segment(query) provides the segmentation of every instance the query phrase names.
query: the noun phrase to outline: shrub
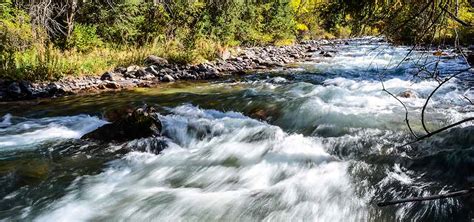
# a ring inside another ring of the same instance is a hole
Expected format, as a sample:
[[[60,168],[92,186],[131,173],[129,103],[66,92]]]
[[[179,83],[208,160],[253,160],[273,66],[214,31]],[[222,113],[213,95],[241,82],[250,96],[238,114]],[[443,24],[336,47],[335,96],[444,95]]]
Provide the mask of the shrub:
[[[19,10],[14,9],[11,4],[5,3],[0,4],[1,9],[0,18],[0,77],[10,78],[14,78],[14,73],[16,66],[15,54],[23,52],[31,46],[33,41],[33,35],[32,28],[29,22],[29,18],[27,14]]]
[[[74,30],[72,34],[67,41],[67,47],[70,48],[75,48],[77,51],[82,52],[88,52],[97,47],[101,47],[103,44],[102,40],[99,38],[96,32],[96,26],[79,24],[75,25]]]

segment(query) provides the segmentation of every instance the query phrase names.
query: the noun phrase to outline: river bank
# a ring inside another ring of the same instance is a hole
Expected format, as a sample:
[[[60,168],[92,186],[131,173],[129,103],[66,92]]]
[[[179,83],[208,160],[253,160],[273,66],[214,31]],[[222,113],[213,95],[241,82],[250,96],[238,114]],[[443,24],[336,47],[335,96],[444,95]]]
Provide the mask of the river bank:
[[[311,52],[316,51],[319,44],[303,44],[291,46],[278,47],[250,48],[243,49],[238,55],[206,63],[195,65],[187,65],[171,64],[165,59],[154,56],[149,56],[145,62],[149,65],[142,67],[135,65],[127,67],[118,67],[99,76],[70,77],[55,82],[31,83],[22,81],[14,82],[10,82],[6,81],[0,84],[0,100],[7,101],[61,96],[85,92],[90,92],[105,91],[127,89],[135,87],[149,87],[164,82],[172,82],[180,80],[206,80],[220,78],[227,75],[239,74],[254,70],[261,70],[282,67],[288,64],[306,59],[308,55],[306,52]]]
[[[193,65],[189,64],[184,65],[169,63],[166,59],[151,55],[145,59],[145,66],[132,65],[127,67],[118,67],[101,75],[67,77],[57,81],[33,83],[25,81],[16,81],[0,80],[0,102],[12,101],[29,100],[40,98],[49,98],[86,93],[97,93],[105,91],[115,91],[140,87],[152,87],[162,83],[186,80],[210,80],[224,78],[230,76],[262,71],[292,69],[292,64],[304,62],[317,62],[323,58],[335,56],[339,51],[338,47],[359,39],[320,40],[304,41],[295,45],[240,48],[232,55],[228,52],[223,53],[218,60]],[[472,62],[473,56],[471,46],[467,51],[467,59]],[[453,54],[434,50],[439,56],[454,56],[455,52]],[[379,38],[374,38],[370,41],[377,42],[384,40]]]
[[[105,91],[114,91],[139,87],[152,87],[157,84],[182,80],[209,80],[221,78],[232,75],[239,75],[252,72],[275,69],[279,70],[291,68],[292,63],[315,61],[324,57],[333,57],[337,52],[336,44],[344,44],[352,40],[311,40],[288,46],[277,46],[255,47],[237,49],[235,55],[226,52],[217,60],[195,65],[188,64],[184,65],[170,63],[165,59],[151,55],[145,60],[146,67],[134,65],[127,67],[118,67],[98,76],[67,77],[58,81],[34,83],[23,81],[12,81],[0,80],[0,101],[12,101],[56,97],[81,93],[93,93]],[[375,42],[381,39],[374,39]]]

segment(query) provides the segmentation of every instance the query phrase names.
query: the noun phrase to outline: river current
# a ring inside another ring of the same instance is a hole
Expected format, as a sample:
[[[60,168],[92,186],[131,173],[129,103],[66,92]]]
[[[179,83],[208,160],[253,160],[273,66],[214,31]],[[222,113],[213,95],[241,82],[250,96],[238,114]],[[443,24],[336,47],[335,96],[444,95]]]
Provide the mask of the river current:
[[[213,82],[188,82],[163,84],[158,87],[52,99],[23,103],[5,103],[0,105],[0,221],[266,221],[471,221],[474,217],[474,197],[470,196],[378,207],[377,202],[410,197],[440,194],[472,187],[474,183],[474,124],[470,121],[420,142],[402,146],[413,139],[405,123],[405,109],[398,101],[382,90],[382,86],[395,95],[408,91],[412,94],[409,98],[397,97],[406,105],[414,132],[421,137],[424,133],[420,120],[421,110],[426,99],[439,83],[433,79],[414,76],[421,69],[439,71],[441,78],[466,69],[467,65],[461,57],[454,54],[435,56],[428,50],[415,50],[407,57],[410,47],[393,46],[375,39],[355,39],[346,44],[324,47],[338,50],[334,57],[322,57],[315,54],[315,60],[297,64],[290,68],[231,77]],[[107,111],[143,105],[157,106],[167,148],[159,154],[148,152],[157,144],[154,138],[139,139],[121,144],[105,144],[80,140],[81,136],[107,123],[102,116]],[[431,99],[426,110],[427,128],[432,131],[474,115],[474,107],[467,99],[474,99],[474,74],[467,71],[443,85]],[[123,153],[124,147],[133,151]]]

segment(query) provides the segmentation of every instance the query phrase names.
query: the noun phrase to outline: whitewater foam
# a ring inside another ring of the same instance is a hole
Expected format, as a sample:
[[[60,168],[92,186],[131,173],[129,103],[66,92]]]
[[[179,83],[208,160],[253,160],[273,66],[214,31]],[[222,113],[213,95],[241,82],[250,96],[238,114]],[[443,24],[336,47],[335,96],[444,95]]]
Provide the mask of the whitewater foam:
[[[99,119],[99,118],[86,115],[80,115],[76,116],[43,118],[39,119],[29,119],[12,125],[10,121],[12,117],[5,118],[3,122],[8,118],[8,123],[7,127],[1,129],[0,140],[0,151],[4,151],[16,149],[24,149],[33,148],[37,145],[44,142],[60,139],[76,139],[89,132],[101,126],[107,122]]]
[[[6,114],[2,117],[2,121],[0,123],[0,128],[6,127],[11,125],[12,124],[11,121],[12,115],[10,114]]]
[[[328,221],[358,221],[366,217],[364,200],[354,196],[350,181],[346,172],[347,164],[338,160],[324,151],[324,146],[315,140],[298,134],[290,135],[283,132],[280,128],[256,121],[234,112],[224,113],[213,110],[205,110],[187,105],[173,109],[173,114],[161,116],[165,134],[169,135],[174,143],[160,155],[134,152],[128,154],[121,160],[116,161],[102,174],[86,178],[82,181],[83,186],[75,187],[66,197],[52,205],[36,221],[131,220],[150,220],[154,218],[165,220],[221,221],[225,220],[264,221],[281,221],[293,219],[317,218]],[[202,127],[196,130],[197,121]]]

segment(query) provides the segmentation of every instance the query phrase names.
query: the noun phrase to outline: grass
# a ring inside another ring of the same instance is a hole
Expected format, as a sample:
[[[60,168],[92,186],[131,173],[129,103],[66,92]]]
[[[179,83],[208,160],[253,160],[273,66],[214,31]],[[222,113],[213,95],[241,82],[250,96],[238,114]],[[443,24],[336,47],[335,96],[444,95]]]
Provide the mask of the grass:
[[[35,45],[29,49],[21,52],[15,52],[13,56],[15,62],[7,67],[0,70],[0,79],[38,81],[57,80],[63,77],[68,76],[99,75],[104,72],[119,66],[127,66],[133,64],[138,65],[142,65],[145,58],[150,55],[156,55],[167,59],[174,63],[196,63],[213,59],[217,56],[217,52],[220,48],[220,44],[206,40],[200,40],[194,45],[193,49],[188,49],[176,41],[170,41],[163,43],[157,43],[139,47],[121,47],[115,48],[109,47],[95,48],[87,52],[79,52],[74,50],[62,51],[51,46]]]

